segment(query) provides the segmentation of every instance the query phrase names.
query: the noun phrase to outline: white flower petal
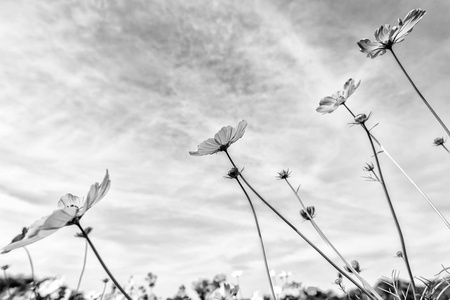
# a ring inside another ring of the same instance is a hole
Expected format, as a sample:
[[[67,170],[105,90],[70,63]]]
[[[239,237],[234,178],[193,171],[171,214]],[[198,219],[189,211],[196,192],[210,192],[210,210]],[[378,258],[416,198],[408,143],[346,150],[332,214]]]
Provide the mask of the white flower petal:
[[[329,96],[326,97],[320,100],[319,105],[319,106],[316,110],[317,112],[322,113],[330,113],[337,109],[336,102],[337,104],[337,102],[336,98]]]
[[[82,206],[82,202],[80,198],[69,193],[63,196],[62,196],[58,202],[57,207],[61,209],[72,206],[80,207]]]
[[[40,230],[49,230],[58,229],[63,227],[67,225],[67,223],[73,220],[77,215],[79,209],[76,207],[64,207],[66,208],[56,210],[49,216],[47,218],[44,223],[40,228]]]
[[[106,173],[102,182],[100,185],[97,183],[93,184],[90,189],[86,198],[86,200],[83,206],[78,213],[79,218],[80,217],[89,209],[103,198],[109,190],[111,181],[109,178],[109,173],[106,169]]]
[[[214,138],[210,138],[198,145],[198,150],[194,152],[195,151],[189,151],[190,155],[196,156],[200,156],[205,155],[217,153],[219,151],[220,145]]]
[[[200,144],[197,151],[190,151],[189,154],[193,156],[199,156],[216,153],[225,149],[221,149],[221,146],[225,146],[228,147],[242,137],[245,132],[245,129],[248,123],[243,119],[238,125],[236,129],[231,126],[226,126],[222,127],[220,131],[215,134],[214,138],[210,138]]]
[[[407,35],[413,30],[413,28],[422,18],[425,15],[426,11],[419,9],[413,9],[407,14],[398,29],[392,37],[392,41],[395,43],[398,43],[404,40]]]
[[[386,46],[379,42],[373,42],[368,39],[362,39],[357,43],[359,47],[361,52],[366,53],[368,58],[369,57],[373,59],[379,55],[383,55],[386,51]]]
[[[220,146],[221,145],[227,145],[230,141],[232,137],[233,131],[233,127],[229,126],[225,126],[227,127],[222,127],[222,129],[218,132],[215,134],[214,138]]]
[[[39,220],[36,221],[30,225],[27,232],[24,237],[20,240],[13,242],[6,246],[2,249],[2,253],[6,253],[12,250],[29,245],[50,235],[57,231],[57,229],[51,230],[40,231],[41,226],[42,226],[48,217],[44,217]]]
[[[243,120],[241,121],[240,121],[236,129],[233,128],[233,135],[230,141],[230,145],[231,144],[235,142],[243,136],[245,132],[245,130],[248,124],[247,121]]]
[[[350,78],[344,85],[344,96],[346,99],[351,96],[354,92],[359,86],[361,81],[356,82],[354,79]]]

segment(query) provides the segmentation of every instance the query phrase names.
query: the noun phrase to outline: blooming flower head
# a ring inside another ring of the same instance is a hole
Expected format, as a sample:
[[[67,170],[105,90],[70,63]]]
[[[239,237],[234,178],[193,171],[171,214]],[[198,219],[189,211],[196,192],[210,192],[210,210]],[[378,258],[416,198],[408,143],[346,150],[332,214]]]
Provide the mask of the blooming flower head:
[[[316,110],[317,112],[325,114],[326,113],[331,113],[335,111],[340,105],[344,104],[347,99],[351,96],[358,87],[361,81],[356,82],[354,79],[350,78],[344,85],[343,90],[338,91],[334,94],[332,96],[328,96],[320,100],[319,106]]]
[[[2,249],[4,254],[14,249],[22,247],[35,242],[55,232],[59,229],[65,226],[74,224],[74,222],[79,220],[84,214],[90,208],[104,197],[110,188],[109,172],[107,170],[105,176],[101,184],[97,183],[93,184],[90,189],[85,200],[71,194],[64,195],[58,202],[58,208],[51,214],[36,221],[27,228],[20,237],[18,236],[8,245]]]
[[[362,39],[357,43],[359,47],[361,52],[367,54],[367,57],[374,58],[379,55],[383,55],[387,50],[391,49],[394,44],[402,42],[408,34],[412,31],[414,26],[419,22],[426,12],[419,8],[412,10],[406,15],[404,19],[398,19],[398,25],[392,27],[388,24],[383,25],[376,29],[374,34],[376,41],[372,41],[368,39]]]
[[[220,151],[226,151],[230,145],[234,143],[244,135],[245,130],[247,123],[244,119],[238,123],[237,129],[231,126],[222,127],[220,131],[215,134],[214,138],[210,138],[206,140],[199,145],[197,151],[189,151],[190,155],[199,156],[216,153]]]

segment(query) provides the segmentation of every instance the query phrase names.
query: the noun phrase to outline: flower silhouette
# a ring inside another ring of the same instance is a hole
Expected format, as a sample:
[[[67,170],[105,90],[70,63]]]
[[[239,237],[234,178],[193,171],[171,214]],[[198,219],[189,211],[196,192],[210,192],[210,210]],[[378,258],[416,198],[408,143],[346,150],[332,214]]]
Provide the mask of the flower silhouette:
[[[394,44],[402,42],[408,34],[412,31],[414,26],[419,22],[426,12],[423,10],[419,9],[413,9],[405,16],[404,20],[398,19],[398,26],[394,26],[392,27],[388,24],[383,25],[375,30],[375,37],[376,41],[372,41],[368,39],[362,39],[357,43],[359,47],[361,52],[367,54],[367,57],[374,58],[379,55],[383,55],[387,50],[391,49]]]
[[[344,104],[347,99],[351,96],[358,87],[361,81],[356,82],[354,79],[350,78],[344,85],[343,90],[338,91],[334,94],[332,96],[328,96],[320,100],[319,106],[316,110],[317,112],[325,114],[326,113],[331,113],[335,111],[340,105]]]
[[[236,128],[229,126],[223,127],[219,132],[215,134],[214,138],[210,138],[206,140],[199,145],[197,151],[189,151],[190,155],[199,156],[216,153],[220,151],[226,151],[230,145],[234,143],[244,135],[247,124],[246,120],[241,120]]]
[[[30,225],[26,231],[21,236],[21,240],[17,237],[8,245],[2,249],[2,253],[8,252],[14,249],[28,245],[48,236],[64,226],[71,225],[78,221],[84,214],[90,208],[104,197],[110,188],[109,172],[107,170],[105,176],[101,184],[96,183],[92,185],[84,201],[78,197],[71,194],[64,195],[58,202],[58,208],[53,213],[48,216],[44,217]]]

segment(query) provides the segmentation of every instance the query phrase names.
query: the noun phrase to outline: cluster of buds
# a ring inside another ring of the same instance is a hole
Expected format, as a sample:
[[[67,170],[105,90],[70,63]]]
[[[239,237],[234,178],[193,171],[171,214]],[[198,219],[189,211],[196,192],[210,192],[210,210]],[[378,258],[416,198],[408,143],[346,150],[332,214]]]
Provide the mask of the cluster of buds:
[[[304,219],[308,221],[315,217],[315,207],[313,206],[308,206],[307,208],[306,206],[306,211],[302,209],[300,212],[300,214],[303,218]]]

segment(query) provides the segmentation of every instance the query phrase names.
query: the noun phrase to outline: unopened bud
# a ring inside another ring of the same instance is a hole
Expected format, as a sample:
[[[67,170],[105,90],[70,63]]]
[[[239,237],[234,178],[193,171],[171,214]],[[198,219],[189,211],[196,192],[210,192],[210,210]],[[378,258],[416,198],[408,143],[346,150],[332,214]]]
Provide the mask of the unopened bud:
[[[236,179],[240,174],[240,172],[236,167],[232,167],[234,168],[231,168],[226,177],[232,179]]]
[[[306,207],[306,211],[302,209],[300,212],[300,215],[306,220],[310,220],[315,217],[315,207],[313,206],[308,206],[310,207]]]
[[[368,119],[369,117],[365,114],[359,114],[357,115],[356,115],[354,119],[355,123],[361,124],[365,123]]]

